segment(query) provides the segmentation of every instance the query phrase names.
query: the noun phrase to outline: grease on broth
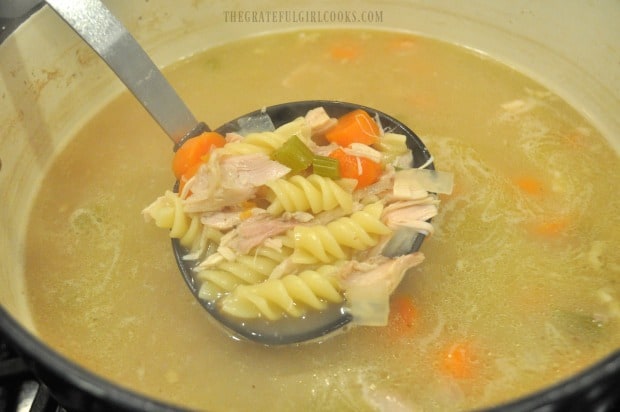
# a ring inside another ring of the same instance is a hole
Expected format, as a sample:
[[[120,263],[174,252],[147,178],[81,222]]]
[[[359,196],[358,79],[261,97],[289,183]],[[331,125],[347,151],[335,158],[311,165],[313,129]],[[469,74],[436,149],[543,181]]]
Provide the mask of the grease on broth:
[[[433,222],[438,232],[421,247],[427,259],[408,276],[395,293],[411,298],[416,310],[407,328],[358,328],[323,343],[275,349],[229,339],[210,319],[188,290],[178,272],[166,234],[141,220],[140,211],[172,183],[170,142],[133,98],[126,93],[105,107],[78,132],[45,177],[31,216],[26,259],[30,304],[41,337],[61,353],[101,375],[141,393],[193,408],[215,410],[372,410],[402,407],[430,410],[478,408],[506,401],[565,378],[620,348],[620,270],[618,196],[610,192],[620,174],[619,157],[585,118],[541,85],[492,60],[455,46],[402,33],[354,30],[326,30],[283,33],[248,39],[213,49],[170,67],[166,74],[196,114],[213,126],[265,105],[316,98],[346,100],[373,107],[400,118],[422,138],[435,156],[437,167],[455,174],[455,193],[442,197],[439,216]]]

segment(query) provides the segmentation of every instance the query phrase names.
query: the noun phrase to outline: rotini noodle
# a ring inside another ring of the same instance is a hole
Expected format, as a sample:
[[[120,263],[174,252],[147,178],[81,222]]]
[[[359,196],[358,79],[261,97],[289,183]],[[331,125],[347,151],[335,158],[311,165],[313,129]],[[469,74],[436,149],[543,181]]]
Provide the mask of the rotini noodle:
[[[242,140],[228,143],[222,148],[217,150],[221,153],[231,155],[241,155],[257,153],[263,153],[268,155],[281,146],[288,139],[274,132],[256,132],[254,133],[250,133],[245,137]]]
[[[292,253],[292,249],[284,247],[279,251],[266,247],[260,246],[254,251],[246,255],[242,255],[238,256],[232,261],[225,260],[216,264],[215,266],[200,270],[197,274],[197,278],[202,282],[199,293],[201,298],[211,301],[231,291],[240,285],[256,284],[263,281],[268,278],[275,268]]]
[[[341,289],[334,275],[337,270],[335,266],[327,265],[315,270],[306,270],[296,275],[288,275],[280,279],[270,279],[258,284],[238,286],[233,292],[222,299],[220,308],[226,313],[243,318],[253,318],[264,317],[270,320],[277,320],[284,316],[301,317],[309,308],[317,310],[326,309],[328,302],[337,303],[342,301]]]
[[[363,250],[376,244],[380,236],[388,235],[392,232],[380,219],[383,206],[380,201],[366,206],[363,210],[356,212],[351,215],[340,218],[325,225],[307,226],[296,226],[290,235],[294,240],[294,251],[292,257],[293,262],[303,264],[310,264],[320,262],[327,263],[348,258],[350,254],[348,248],[356,250]]]
[[[186,229],[184,233],[178,229],[174,237],[172,234],[172,229],[171,232],[171,237],[175,238],[179,238],[181,245],[192,250],[196,242],[200,240],[201,235],[203,227],[198,216],[194,216],[190,218],[190,222]],[[182,236],[176,236],[180,234]]]
[[[189,253],[186,257],[189,259],[197,259],[206,251],[209,246],[219,243],[221,237],[221,233],[214,229],[205,227],[201,222],[199,216],[195,215],[188,215],[183,211],[182,202],[178,194],[171,191],[166,191],[165,194],[145,210],[145,213],[153,219],[158,227],[170,229],[169,236],[172,238],[177,238],[182,246],[188,249]]]
[[[282,178],[265,184],[274,192],[275,198],[267,210],[274,215],[278,215],[284,212],[306,211],[310,210],[315,214],[324,211],[333,209],[339,206],[347,213],[351,213],[353,206],[353,201],[351,192],[346,190],[332,179],[313,174],[307,177],[299,175],[295,175],[289,178]]]
[[[287,139],[294,135],[299,137],[305,144],[311,142],[311,129],[304,117],[299,117],[294,120],[283,125],[277,128],[274,133],[284,137]]]
[[[306,143],[310,137],[310,129],[302,117],[294,121],[281,126],[273,132],[258,132],[248,133],[242,140],[228,143],[223,147],[219,149],[220,153],[230,155],[241,155],[257,153],[263,153],[269,155],[275,150],[282,146],[292,135],[296,135]]]
[[[190,224],[191,218],[184,213],[180,199],[177,194],[171,191],[166,191],[164,195],[160,197],[142,212],[147,216],[154,220],[156,225],[161,228],[171,229],[170,237],[180,238],[188,229]]]
[[[180,243],[188,248],[190,253],[184,256],[185,259],[192,260],[196,260],[202,257],[206,257],[216,251],[222,237],[222,233],[216,229],[202,225],[200,225],[202,228],[199,233],[195,233],[191,227],[197,219],[193,219],[190,228],[184,237],[180,239]],[[198,227],[199,222],[197,222],[196,227]]]

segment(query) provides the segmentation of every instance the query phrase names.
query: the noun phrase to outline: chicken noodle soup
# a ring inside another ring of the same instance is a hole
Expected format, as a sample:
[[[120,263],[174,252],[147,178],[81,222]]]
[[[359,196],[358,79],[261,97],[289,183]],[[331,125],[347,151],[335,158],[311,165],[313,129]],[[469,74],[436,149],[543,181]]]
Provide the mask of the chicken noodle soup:
[[[184,143],[175,154],[172,167],[180,185],[178,193],[166,192],[142,212],[147,220],[154,220],[156,225],[170,230],[170,235],[187,248],[183,260],[197,261],[191,278],[200,284],[199,297],[230,317],[275,321],[287,317],[307,319],[308,311],[321,311],[346,299],[345,305],[355,324],[385,326],[388,320],[389,297],[408,269],[422,262],[422,253],[410,250],[418,234],[431,235],[434,229],[428,221],[437,214],[437,198],[429,193],[440,187],[435,181],[446,182],[444,192],[451,192],[450,181],[436,171],[412,169],[413,157],[404,135],[383,130],[379,117],[373,118],[364,109],[355,109],[335,119],[322,107],[315,107],[305,114],[276,128],[267,113],[262,112],[240,122],[258,124],[254,133],[230,132],[223,136],[216,132],[206,132]],[[416,178],[432,174],[432,179]]]
[[[379,109],[405,122],[428,146],[437,168],[454,174],[454,193],[442,196],[438,215],[432,220],[435,232],[421,249],[427,259],[408,274],[392,296],[387,327],[359,327],[319,344],[273,348],[233,340],[223,334],[193,297],[178,272],[166,232],[144,222],[139,212],[173,184],[170,167],[173,156],[170,142],[128,93],[104,107],[78,131],[48,172],[32,210],[26,260],[30,303],[39,333],[47,343],[86,368],[141,393],[200,410],[436,410],[477,408],[504,402],[569,377],[620,347],[619,219],[620,201],[613,189],[620,174],[619,157],[587,119],[546,88],[486,56],[448,44],[400,32],[326,30],[282,33],[248,39],[208,51],[169,68],[166,74],[197,115],[214,126],[261,107],[289,101],[323,99],[351,101]]]

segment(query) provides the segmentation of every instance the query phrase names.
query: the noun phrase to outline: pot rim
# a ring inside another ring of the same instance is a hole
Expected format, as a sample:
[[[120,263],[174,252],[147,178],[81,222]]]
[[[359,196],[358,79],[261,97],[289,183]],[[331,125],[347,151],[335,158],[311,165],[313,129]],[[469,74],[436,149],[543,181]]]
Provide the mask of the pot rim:
[[[53,396],[58,396],[48,379],[56,379],[69,384],[98,401],[103,401],[109,405],[129,411],[162,412],[183,411],[188,410],[178,406],[151,398],[120,386],[108,379],[99,376],[65,357],[47,345],[20,325],[0,304],[0,335],[4,336],[15,350],[28,361],[28,365],[39,379],[50,387]],[[574,375],[557,382],[550,386],[542,388],[523,397],[480,410],[503,412],[510,411],[530,411],[549,405],[579,397],[595,400],[606,393],[600,390],[600,385],[619,378],[615,375],[620,375],[620,349],[619,349]],[[84,407],[84,402],[80,405],[70,405],[74,398],[57,400],[67,402],[67,406]]]
[[[6,339],[12,348],[23,358],[34,375],[50,388],[52,396],[56,397],[59,402],[69,407],[78,407],[88,411],[90,402],[94,400],[95,404],[101,400],[117,409],[133,411],[158,412],[186,411],[178,406],[163,402],[122,387],[108,379],[99,376],[67,358],[49,346],[18,323],[0,303],[0,336]],[[68,384],[92,398],[78,400],[79,405],[72,405],[77,399],[70,393],[67,399],[63,399],[66,391],[58,392],[54,390],[55,382],[61,384]]]

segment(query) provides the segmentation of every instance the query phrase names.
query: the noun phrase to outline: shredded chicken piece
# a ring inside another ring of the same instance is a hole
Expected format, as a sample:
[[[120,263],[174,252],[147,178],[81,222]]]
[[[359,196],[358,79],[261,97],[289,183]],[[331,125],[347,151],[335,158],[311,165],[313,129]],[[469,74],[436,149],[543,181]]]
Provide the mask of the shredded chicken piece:
[[[390,258],[379,255],[371,258],[364,262],[360,262],[352,261],[350,265],[343,265],[338,275],[341,278],[346,289],[356,286],[368,286],[380,284],[385,284],[390,295],[401,281],[407,269],[419,265],[424,259],[424,255],[420,252],[416,252],[411,254],[401,256],[394,258]]]
[[[248,253],[252,248],[261,244],[267,239],[278,235],[294,227],[298,223],[295,219],[274,218],[267,212],[266,212],[242,221],[237,227],[223,238],[219,247],[225,247],[242,254]]]
[[[225,137],[226,143],[230,143],[242,141],[244,138],[241,134],[234,132],[230,132],[225,135]]]
[[[367,158],[377,163],[381,162],[382,157],[382,153],[375,149],[365,144],[357,143],[353,143],[348,147],[343,149],[345,153],[354,156]]]
[[[318,107],[311,110],[306,114],[305,119],[311,130],[311,134],[314,136],[323,134],[337,123],[337,119],[330,117],[327,113],[323,107]]]
[[[403,207],[393,207],[383,211],[382,220],[389,228],[394,229],[401,227],[407,227],[424,230],[425,234],[432,233],[433,228],[431,224],[426,221],[437,215],[437,206],[434,204],[414,204],[412,205],[403,205]]]
[[[424,259],[423,253],[418,252],[393,258],[378,256],[363,263],[355,262],[349,265],[344,265],[338,274],[340,278],[347,297],[348,308],[355,320],[356,324],[372,326],[383,326],[387,324],[389,309],[389,297],[401,281],[407,271],[411,268],[420,264]]]
[[[287,167],[271,159],[266,155],[261,153],[233,156],[218,156],[216,150],[212,155],[208,163],[202,166],[193,180],[187,184],[192,193],[184,202],[184,212],[189,213],[200,213],[217,211],[230,206],[234,206],[254,197],[258,187],[269,181],[277,179],[285,175],[291,170]]]
[[[353,193],[354,197],[354,201],[358,201],[372,197],[389,195],[391,193],[395,174],[394,173],[394,169],[388,166],[383,174],[378,181],[362,189],[356,190]]]
[[[240,212],[236,211],[230,211],[228,212],[214,212],[203,214],[200,219],[201,223],[208,227],[212,227],[216,229],[226,231],[232,229],[241,222]]]
[[[269,277],[271,279],[278,279],[290,273],[294,273],[299,267],[299,264],[293,262],[292,258],[289,257],[277,265],[272,272]]]

